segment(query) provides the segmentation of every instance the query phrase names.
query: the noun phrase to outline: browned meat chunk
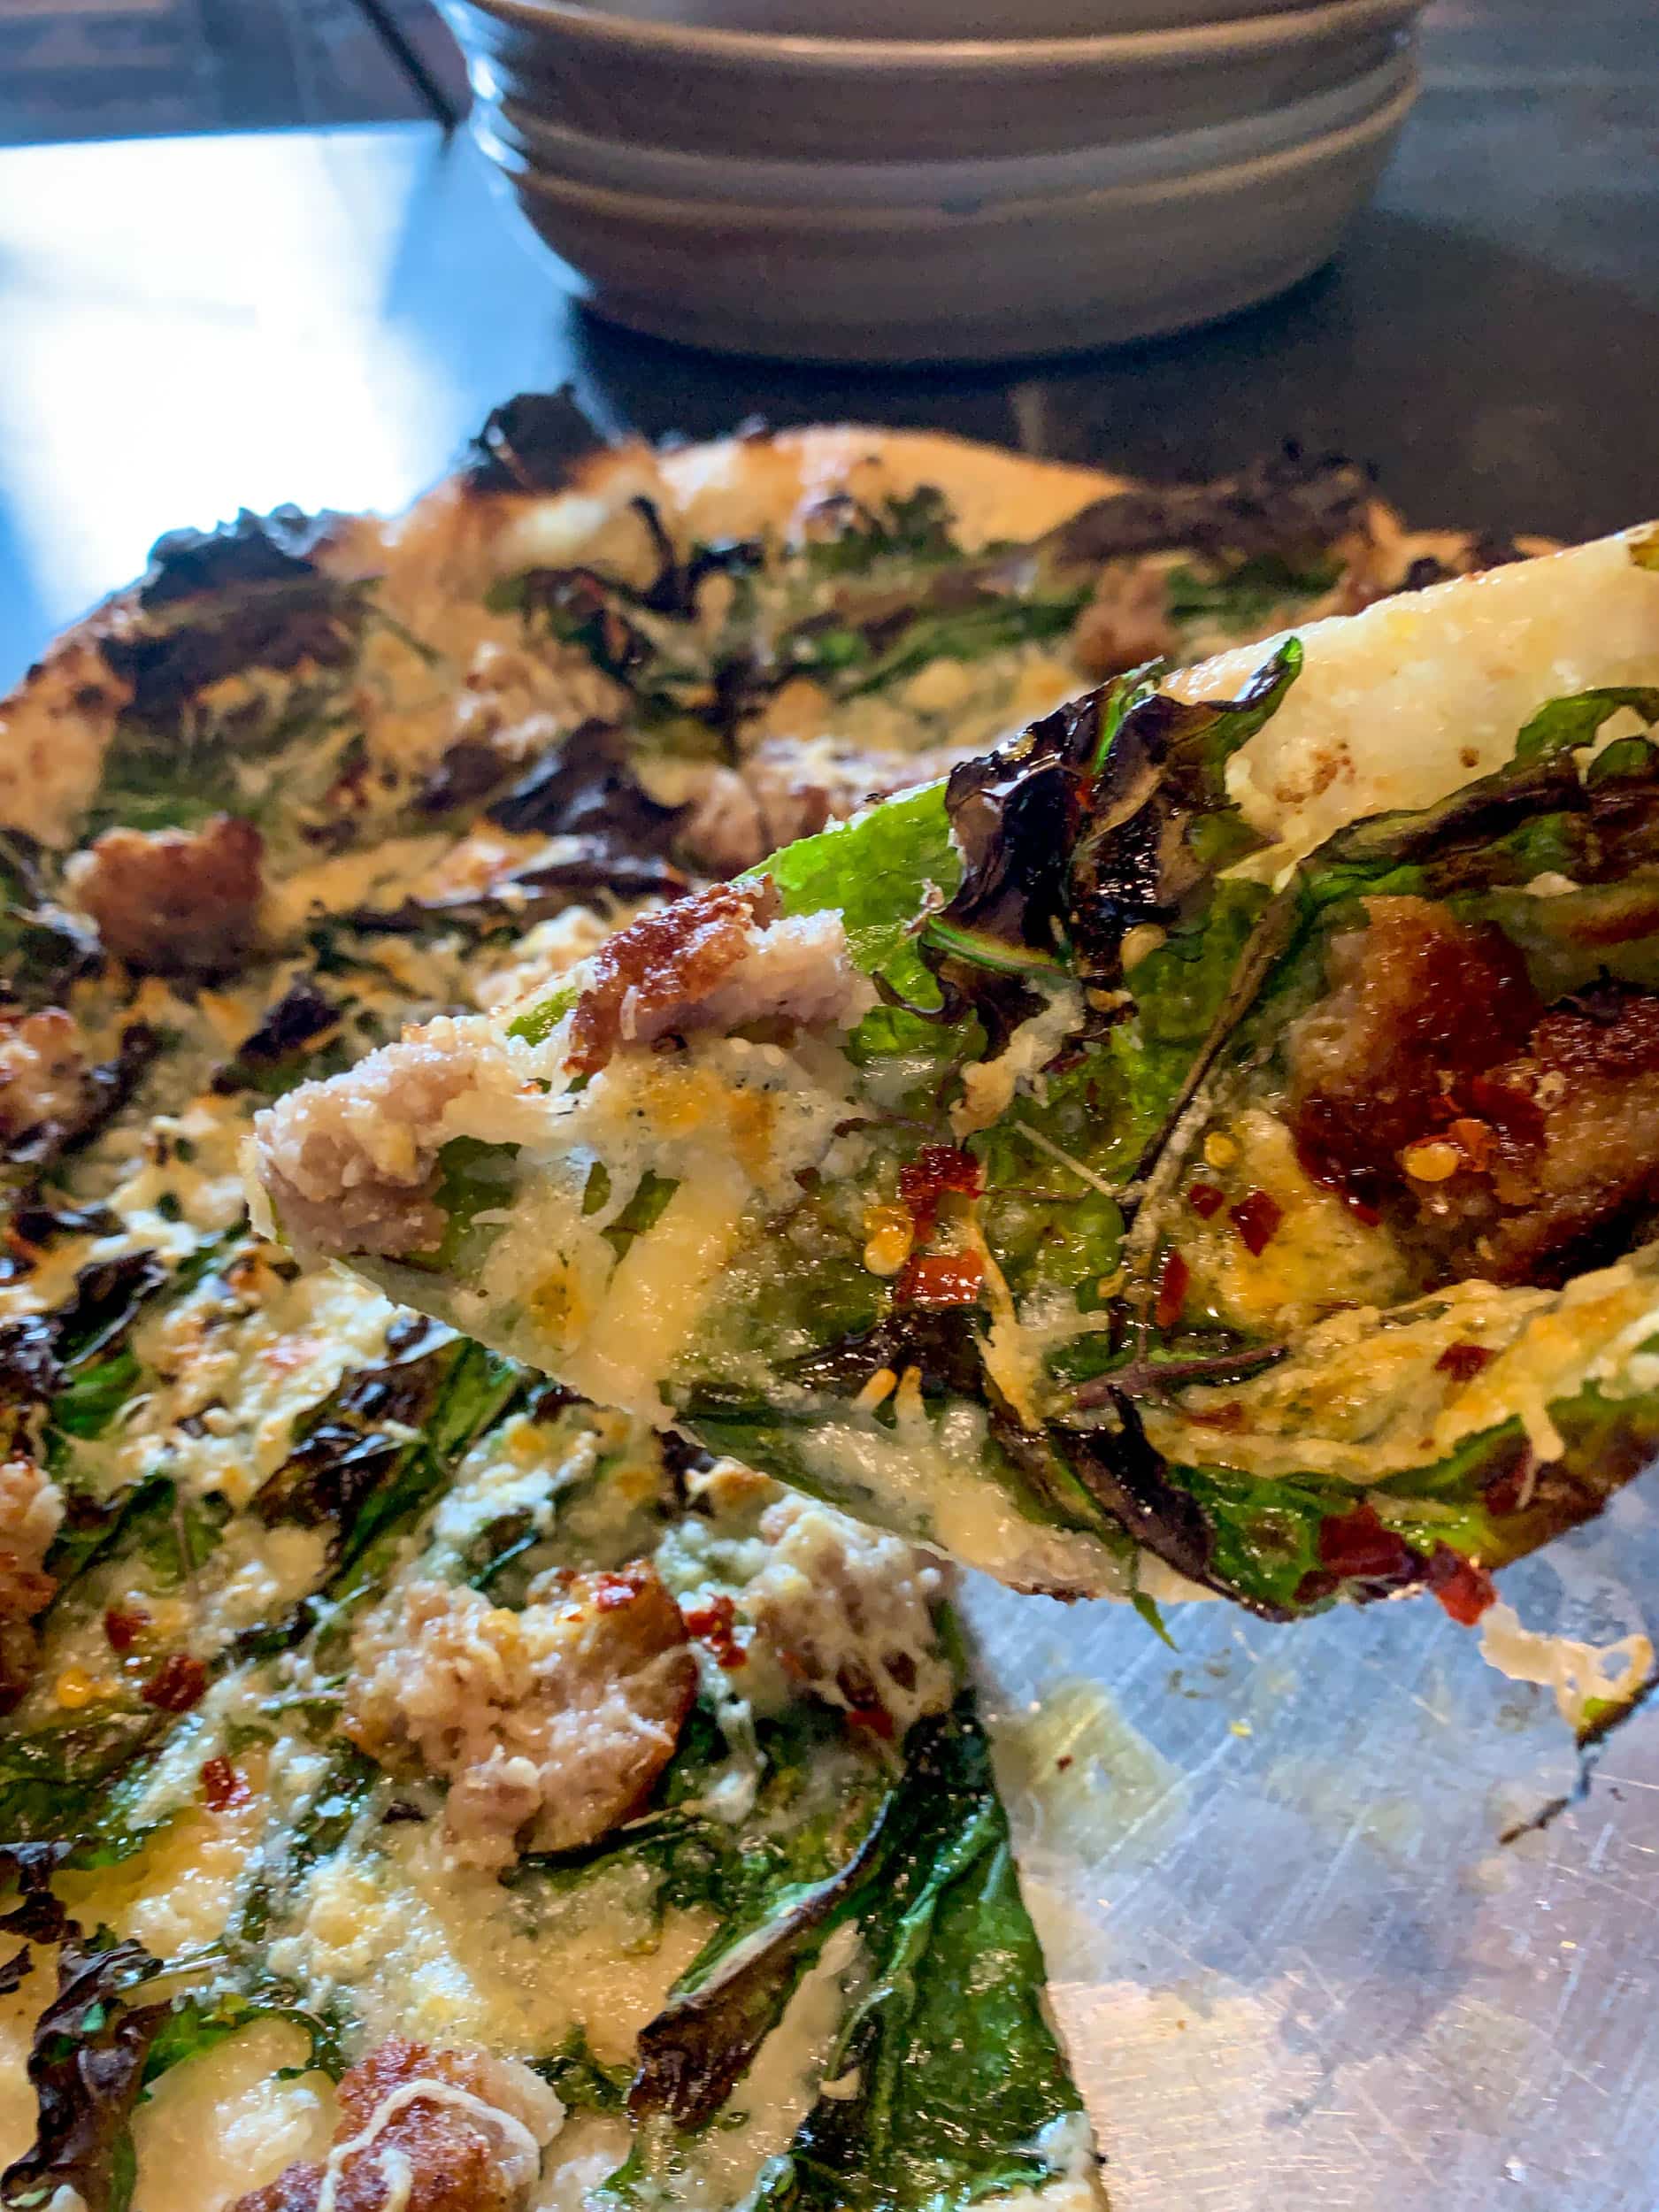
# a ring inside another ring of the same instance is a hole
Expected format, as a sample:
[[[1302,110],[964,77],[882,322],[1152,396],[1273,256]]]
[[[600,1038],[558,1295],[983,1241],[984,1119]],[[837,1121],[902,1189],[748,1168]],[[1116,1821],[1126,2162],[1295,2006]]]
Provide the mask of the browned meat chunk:
[[[826,736],[775,735],[763,739],[738,769],[710,766],[678,833],[681,850],[709,872],[728,877],[760,862],[773,851],[844,819],[879,798],[937,780],[981,746],[947,744],[905,754],[876,752]]]
[[[1607,1239],[1659,1201],[1659,996],[1604,984],[1546,1011],[1539,1005],[1518,955],[1494,929],[1463,927],[1445,910],[1415,897],[1370,900],[1368,928],[1333,940],[1326,966],[1333,990],[1290,1031],[1291,1119],[1303,1162],[1317,1178],[1383,1211],[1431,1263],[1434,1279],[1476,1274],[1503,1283],[1554,1281],[1602,1257]]]
[[[475,1082],[476,1068],[464,1055],[443,1050],[456,1030],[452,1020],[443,1018],[370,1056],[341,1082],[308,1082],[257,1116],[255,1128],[264,1171],[286,1238],[303,1250],[310,1246],[337,1253],[407,1253],[436,1245],[448,1219],[431,1197],[437,1173],[438,1124],[447,1105]]]
[[[1521,956],[1494,927],[1465,928],[1444,908],[1413,895],[1366,900],[1367,927],[1333,938],[1326,958],[1327,995],[1292,1025],[1288,1041],[1292,1125],[1305,1160],[1319,1179],[1337,1182],[1362,1199],[1377,1197],[1398,1179],[1400,1150],[1444,1120],[1457,1082],[1522,1046],[1540,1010]]]
[[[577,1072],[593,1074],[605,1066],[619,1042],[650,1033],[659,1017],[707,996],[753,948],[756,932],[774,918],[777,895],[768,884],[746,889],[723,884],[640,918],[602,947],[593,961],[593,979],[578,1002],[572,1022],[569,1066]]]
[[[62,1517],[64,1500],[57,1485],[25,1448],[14,1448],[12,1455],[0,1463],[0,1714],[13,1709],[33,1678],[38,1660],[38,1642],[33,1622],[55,1595],[58,1583],[42,1564]]]
[[[1556,1279],[1572,1264],[1594,1263],[1608,1233],[1627,1227],[1634,1215],[1659,1202],[1659,997],[1606,986],[1549,1012],[1535,1027],[1525,1055],[1495,1067],[1480,1081],[1473,1114],[1456,1132],[1468,1161],[1462,1178],[1489,1185],[1494,1220],[1479,1240],[1482,1271],[1502,1282]]]
[[[220,814],[198,832],[112,829],[103,833],[68,872],[76,897],[96,923],[107,950],[136,969],[164,974],[213,975],[234,970],[254,943],[262,888],[263,839],[251,822]]]
[[[0,1142],[11,1144],[33,1131],[47,1126],[71,1127],[84,1112],[87,1064],[77,1024],[65,1010],[55,1007],[24,1015],[0,1015]]]
[[[554,2095],[526,2066],[477,2052],[432,2049],[394,2037],[343,2075],[339,2084],[340,2121],[327,2161],[295,2162],[269,2185],[240,2197],[227,2212],[317,2212],[328,2184],[331,2212],[522,2212],[539,2176],[541,2150],[561,2124],[562,2110]]]
[[[642,1560],[611,1573],[557,1572],[531,1586],[531,1602],[517,1612],[495,1607],[472,1589],[419,1581],[366,1623],[356,1638],[343,1728],[369,1755],[393,1767],[415,1762],[449,1780],[445,1834],[458,1862],[492,1868],[508,1865],[521,1850],[566,1851],[596,1840],[636,1811],[672,1755],[696,1692],[697,1669],[678,1609],[652,1567]]]
[[[744,1593],[743,1608],[791,1680],[883,1737],[902,1741],[916,1718],[948,1708],[956,1685],[938,1643],[932,1608],[941,1584],[940,1571],[924,1554],[895,1537],[862,1528],[840,1514],[802,1497],[788,1496],[767,1507],[759,1525],[770,1548],[765,1564]]]

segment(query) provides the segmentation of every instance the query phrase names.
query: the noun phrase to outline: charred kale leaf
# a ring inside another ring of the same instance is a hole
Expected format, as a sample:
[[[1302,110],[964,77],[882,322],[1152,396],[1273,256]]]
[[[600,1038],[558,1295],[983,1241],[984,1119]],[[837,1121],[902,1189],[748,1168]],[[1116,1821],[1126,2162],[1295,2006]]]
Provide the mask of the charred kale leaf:
[[[556,492],[566,485],[572,465],[603,449],[606,441],[575,399],[573,388],[567,384],[553,393],[521,393],[492,411],[472,442],[466,480],[470,489],[480,494]]]

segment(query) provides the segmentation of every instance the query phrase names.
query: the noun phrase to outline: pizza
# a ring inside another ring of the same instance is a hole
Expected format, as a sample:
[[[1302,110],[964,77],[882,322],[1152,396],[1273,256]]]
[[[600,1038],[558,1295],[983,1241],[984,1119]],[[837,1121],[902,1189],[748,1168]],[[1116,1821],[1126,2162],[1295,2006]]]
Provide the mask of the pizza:
[[[286,511],[162,540],[147,572],[59,639],[0,710],[0,1865],[1,2201],[75,2212],[524,2212],[551,2206],[1002,2207],[1084,2212],[1098,2193],[1089,2126],[1042,2008],[1042,1964],[1012,1864],[944,1563],[774,1480],[754,1454],[704,1448],[426,1311],[470,1250],[434,1250],[412,1300],[300,1259],[248,1216],[239,1163],[257,1113],[423,1025],[457,1025],[548,988],[623,930],[707,911],[708,886],[887,795],[926,785],[1094,681],[1156,654],[1181,658],[1531,549],[1405,532],[1357,468],[1287,454],[1210,486],[1155,488],[933,436],[833,428],[671,449],[600,446],[562,399],[524,398],[495,414],[463,470],[396,520]],[[600,1205],[608,1259],[648,1278],[672,1201],[659,1179]],[[488,1141],[450,1162],[494,1176]]]
[[[1133,672],[1062,707],[1002,747],[777,855],[745,877],[641,917],[559,983],[491,1014],[434,1024],[260,1116],[258,1164],[282,1233],[597,1397],[1024,1586],[1078,1593],[1206,1586],[1272,1618],[1425,1586],[1466,1621],[1491,1603],[1490,1570],[1595,1511],[1659,1445],[1659,533],[1651,528],[1399,595],[1174,673]]]

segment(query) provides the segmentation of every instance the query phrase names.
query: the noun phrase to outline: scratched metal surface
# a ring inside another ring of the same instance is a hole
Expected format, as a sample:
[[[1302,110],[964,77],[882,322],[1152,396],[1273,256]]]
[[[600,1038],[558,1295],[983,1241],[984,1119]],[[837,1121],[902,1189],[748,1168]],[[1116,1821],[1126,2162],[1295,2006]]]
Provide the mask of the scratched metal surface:
[[[1172,1655],[1124,1608],[1017,1599],[978,1583],[967,1593],[1030,1900],[1048,1951],[1057,2013],[1099,2135],[1114,2212],[1655,2212],[1659,2176],[1659,1709],[1640,1714],[1608,1744],[1586,1798],[1525,1839],[1502,1847],[1499,1834],[1571,1786],[1577,1762],[1549,1692],[1506,1681],[1481,1662],[1476,1640],[1422,1599],[1272,1628],[1217,1604],[1171,1609]],[[1604,1520],[1500,1578],[1525,1622],[1603,1641],[1659,1623],[1659,1470],[1617,1501]]]

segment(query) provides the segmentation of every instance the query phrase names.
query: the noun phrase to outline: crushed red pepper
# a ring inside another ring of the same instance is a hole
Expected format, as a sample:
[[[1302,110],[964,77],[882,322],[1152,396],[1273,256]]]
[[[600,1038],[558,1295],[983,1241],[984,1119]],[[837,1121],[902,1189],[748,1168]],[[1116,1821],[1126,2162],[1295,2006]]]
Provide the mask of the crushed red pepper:
[[[1366,1501],[1343,1515],[1328,1517],[1320,1524],[1317,1538],[1317,1555],[1324,1566],[1343,1579],[1403,1585],[1422,1579],[1425,1566],[1418,1554],[1381,1520],[1373,1507]]]
[[[253,1793],[242,1775],[223,1755],[215,1755],[205,1762],[199,1771],[204,1799],[209,1809],[217,1812],[235,1809],[250,1801]]]
[[[603,1612],[622,1609],[638,1599],[645,1585],[648,1571],[630,1567],[600,1574],[595,1577],[592,1587],[593,1601],[596,1609]]]
[[[854,1706],[849,1709],[848,1719],[853,1725],[862,1727],[884,1740],[891,1740],[896,1732],[894,1719],[885,1708],[878,1704],[868,1706]]]
[[[1435,1362],[1436,1370],[1447,1373],[1458,1382],[1469,1380],[1497,1356],[1494,1350],[1471,1342],[1457,1342],[1448,1346]]]
[[[1168,1331],[1175,1325],[1180,1317],[1191,1279],[1191,1268],[1179,1252],[1172,1248],[1164,1256],[1159,1278],[1154,1312],[1155,1325],[1161,1331]]]
[[[104,1622],[105,1639],[113,1651],[124,1655],[132,1649],[144,1628],[149,1625],[150,1616],[141,1610],[125,1610],[111,1609],[104,1612]]]
[[[204,1662],[189,1654],[176,1653],[169,1655],[144,1685],[140,1694],[144,1701],[161,1710],[173,1713],[184,1713],[199,1701],[207,1686],[207,1672]]]
[[[1447,1544],[1437,1542],[1428,1563],[1428,1586],[1449,1617],[1462,1626],[1474,1626],[1497,1597],[1489,1572]]]
[[[681,1616],[688,1633],[706,1645],[719,1665],[730,1672],[746,1664],[747,1651],[736,1634],[734,1601],[727,1594],[719,1594],[684,1610]]]
[[[1368,1227],[1379,1227],[1382,1218],[1379,1206],[1373,1200],[1380,1194],[1381,1179],[1371,1170],[1346,1171],[1337,1167],[1314,1145],[1304,1139],[1298,1143],[1296,1159],[1307,1179],[1337,1196],[1354,1217]]]
[[[1283,1210],[1267,1192],[1256,1187],[1251,1190],[1242,1201],[1230,1209],[1230,1216],[1242,1241],[1252,1256],[1259,1256],[1276,1233],[1283,1219]]]
[[[910,1215],[918,1237],[926,1238],[936,1225],[941,1197],[949,1191],[972,1197],[979,1195],[984,1188],[980,1165],[971,1155],[956,1148],[929,1143],[901,1171],[899,1184],[901,1200]]]
[[[895,1298],[899,1304],[942,1309],[978,1303],[984,1284],[984,1262],[979,1253],[970,1250],[962,1253],[912,1256],[903,1266],[895,1281]]]

